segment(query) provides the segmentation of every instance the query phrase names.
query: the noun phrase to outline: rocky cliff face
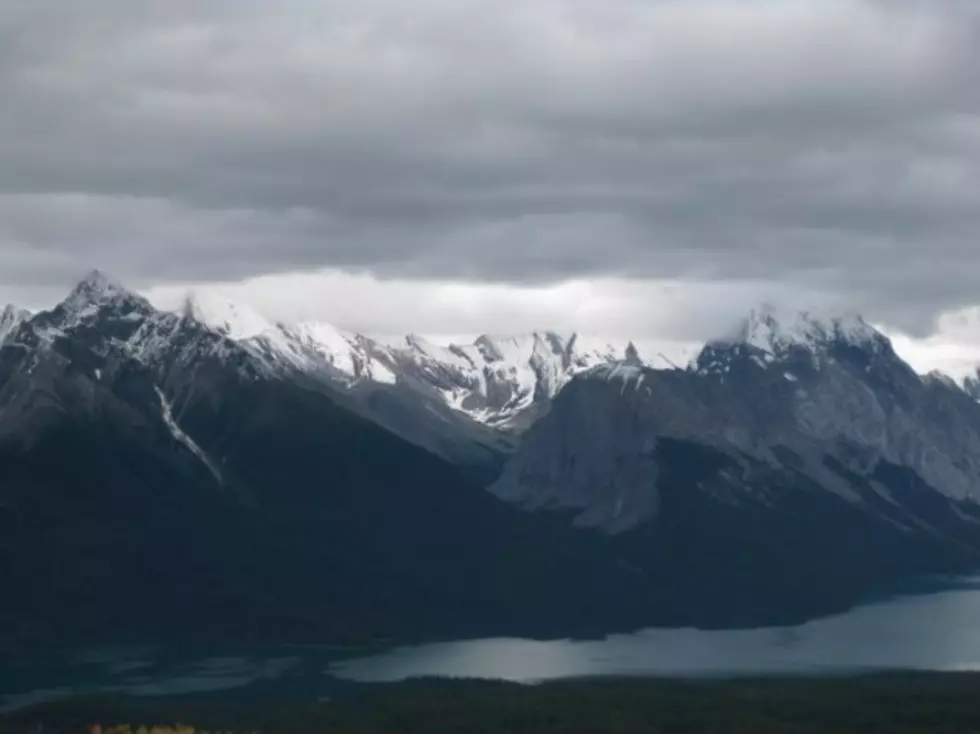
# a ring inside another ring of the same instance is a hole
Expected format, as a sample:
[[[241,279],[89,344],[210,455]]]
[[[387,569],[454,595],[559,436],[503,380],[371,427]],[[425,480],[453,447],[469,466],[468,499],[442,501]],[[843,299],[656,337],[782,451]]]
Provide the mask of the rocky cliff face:
[[[736,335],[708,344],[690,369],[662,371],[635,365],[600,366],[574,379],[555,400],[550,412],[533,427],[491,491],[535,514],[562,518],[601,532],[631,566],[641,569],[665,595],[665,609],[681,598],[702,611],[724,607],[732,618],[750,619],[762,610],[794,616],[802,609],[832,611],[853,603],[871,590],[921,574],[952,573],[980,568],[980,406],[949,379],[934,375],[920,377],[895,355],[888,340],[856,318],[793,316],[790,325],[769,311],[754,314]]]
[[[656,459],[658,443],[675,439],[708,447],[730,458],[730,465],[691,491],[716,491],[719,501],[765,505],[770,491],[767,476],[796,473],[861,511],[873,512],[865,494],[873,491],[884,504],[903,504],[874,473],[885,464],[910,470],[955,513],[975,510],[980,484],[980,406],[948,379],[933,375],[920,377],[896,356],[888,340],[858,318],[832,319],[801,315],[788,327],[765,311],[750,318],[736,336],[708,344],[689,370],[658,371],[635,366],[598,367],[574,380],[557,399],[550,414],[533,428],[493,490],[499,495],[532,508],[567,507],[578,510],[578,523],[620,532],[658,517],[658,477],[665,467]]]

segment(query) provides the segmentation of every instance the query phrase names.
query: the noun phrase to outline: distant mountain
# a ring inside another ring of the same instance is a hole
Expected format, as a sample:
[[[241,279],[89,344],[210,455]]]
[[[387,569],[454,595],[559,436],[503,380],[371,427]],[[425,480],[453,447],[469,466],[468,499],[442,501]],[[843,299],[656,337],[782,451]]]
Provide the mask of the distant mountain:
[[[404,346],[392,346],[318,322],[288,324],[269,321],[250,308],[209,292],[191,292],[178,312],[158,311],[146,300],[96,271],[82,280],[62,304],[31,319],[29,313],[8,306],[0,318],[0,338],[5,339],[30,320],[23,338],[32,344],[50,343],[57,338],[80,338],[104,357],[112,354],[137,360],[164,380],[175,363],[185,364],[206,358],[225,365],[252,379],[290,379],[328,391],[334,399],[412,442],[470,470],[477,478],[492,478],[522,432],[547,409],[553,396],[579,371],[623,359],[641,361],[635,347],[587,346],[579,336],[562,337],[549,331],[516,337],[481,337],[470,345],[437,346],[416,335],[406,337]]]
[[[290,324],[271,323],[250,309],[211,295],[191,294],[184,309],[186,315],[210,327],[254,353],[271,372],[292,370],[328,376],[350,390],[372,385],[404,385],[439,402],[454,413],[512,435],[525,429],[545,411],[549,402],[573,375],[595,366],[627,359],[643,361],[632,343],[620,348],[609,345],[586,345],[578,335],[564,337],[552,332],[538,332],[520,336],[481,336],[471,344],[439,346],[417,335],[409,335],[402,346],[387,346],[362,335],[347,332],[321,322]]]
[[[654,591],[593,539],[507,506],[473,483],[449,462],[408,442],[370,418],[347,395],[310,376],[304,361],[314,350],[295,353],[296,362],[283,363],[279,331],[248,334],[235,330],[245,322],[202,323],[201,303],[191,303],[183,314],[160,313],[142,298],[94,272],[55,308],[22,321],[0,346],[0,621],[3,649],[154,640],[209,641],[355,641],[501,633],[543,634],[638,624],[655,612]]]
[[[637,555],[633,561],[665,585],[687,590],[694,579],[710,603],[755,604],[763,598],[771,609],[792,607],[805,599],[818,604],[861,592],[883,581],[924,573],[977,567],[980,556],[980,406],[949,379],[934,375],[920,377],[894,353],[889,340],[857,316],[831,317],[805,313],[782,315],[770,308],[754,311],[733,336],[707,344],[690,370],[652,370],[635,365],[599,366],[575,378],[557,397],[550,412],[530,430],[492,491],[530,510],[571,512],[577,525],[610,533]]]
[[[248,359],[240,365],[256,376],[300,379],[325,385],[345,395],[358,410],[402,436],[457,463],[484,465],[513,449],[517,436],[546,411],[550,401],[575,374],[593,367],[622,360],[644,361],[631,343],[621,348],[588,343],[576,334],[565,337],[548,331],[519,336],[482,336],[469,345],[438,346],[414,334],[405,338],[403,345],[391,346],[322,322],[282,323],[268,320],[250,308],[206,291],[190,292],[178,313],[159,312],[146,301],[96,271],[81,282],[67,301],[39,319],[39,325],[50,330],[78,329],[90,323],[95,315],[89,302],[114,306],[107,315],[124,323],[111,326],[114,346],[144,363],[161,366],[173,358],[187,323],[213,334],[206,344],[197,343],[197,348],[211,350],[216,358]],[[25,314],[11,310],[9,324],[20,323]],[[199,354],[183,354],[184,359],[203,356]]]
[[[544,413],[554,397],[574,375],[596,366],[626,360],[641,363],[642,359],[632,343],[620,349],[611,345],[588,345],[576,334],[566,337],[551,332],[537,332],[517,337],[482,336],[470,345],[436,346],[417,336],[408,336],[406,347],[393,350],[394,370],[433,389],[448,405],[480,422],[511,433],[523,431]]]

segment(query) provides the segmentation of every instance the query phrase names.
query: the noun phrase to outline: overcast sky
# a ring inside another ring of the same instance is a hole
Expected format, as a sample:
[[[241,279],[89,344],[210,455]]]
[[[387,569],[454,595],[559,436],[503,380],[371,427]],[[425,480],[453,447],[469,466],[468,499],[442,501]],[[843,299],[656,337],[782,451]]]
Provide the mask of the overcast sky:
[[[89,268],[99,267],[164,302],[192,285],[213,284],[278,318],[318,318],[372,333],[470,334],[549,327],[640,339],[706,339],[760,300],[854,310],[887,327],[915,353],[960,360],[980,342],[979,320],[949,314],[980,302],[980,3],[966,0],[249,0],[0,0],[0,299],[39,307],[51,302]]]

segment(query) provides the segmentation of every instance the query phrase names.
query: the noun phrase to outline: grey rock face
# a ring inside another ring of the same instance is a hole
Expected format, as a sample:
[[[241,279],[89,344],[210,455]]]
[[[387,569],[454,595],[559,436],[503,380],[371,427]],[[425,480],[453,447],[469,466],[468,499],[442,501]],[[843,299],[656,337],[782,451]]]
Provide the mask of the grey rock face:
[[[975,400],[980,401],[980,371],[979,369],[975,376],[968,376],[963,380],[962,389],[971,397]]]
[[[810,321],[804,316],[786,330],[768,313],[746,325],[735,338],[707,345],[690,370],[659,371],[626,364],[618,368],[599,367],[575,379],[556,400],[549,415],[534,426],[492,490],[500,496],[531,508],[572,508],[578,511],[578,522],[614,532],[630,528],[656,516],[659,505],[658,476],[663,468],[655,458],[658,441],[674,438],[710,447],[730,456],[736,469],[713,479],[713,488],[691,486],[691,492],[710,491],[728,496],[726,501],[764,504],[767,480],[759,472],[798,473],[827,491],[859,507],[868,501],[855,492],[854,477],[868,477],[869,486],[887,502],[900,503],[883,484],[870,479],[878,466],[885,464],[908,468],[948,502],[975,505],[980,495],[980,406],[952,382],[934,376],[920,377],[895,354],[888,340],[858,319]]]

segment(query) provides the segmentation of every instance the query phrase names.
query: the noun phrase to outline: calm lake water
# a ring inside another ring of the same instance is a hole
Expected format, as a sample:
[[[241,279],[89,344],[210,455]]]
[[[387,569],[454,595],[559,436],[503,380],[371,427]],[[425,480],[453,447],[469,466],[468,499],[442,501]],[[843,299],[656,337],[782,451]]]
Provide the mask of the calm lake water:
[[[926,595],[900,597],[860,607],[846,613],[793,627],[719,631],[683,629],[654,629],[592,641],[567,640],[543,642],[512,639],[494,639],[431,644],[397,649],[378,656],[337,662],[330,669],[334,675],[362,682],[387,682],[432,675],[500,679],[530,683],[563,678],[590,676],[730,676],[784,674],[838,674],[900,669],[937,671],[980,670],[980,579],[974,579],[950,590]]]
[[[18,666],[0,662],[0,709],[79,693],[122,692],[137,695],[164,695],[235,690],[257,696],[265,692],[329,692],[341,680],[361,682],[389,682],[430,675],[500,679],[528,683],[582,676],[690,676],[713,677],[796,674],[834,675],[897,669],[947,671],[980,669],[980,579],[973,579],[941,592],[901,597],[862,606],[846,613],[793,627],[729,631],[701,631],[686,629],[655,629],[593,641],[494,639],[440,643],[394,649],[371,657],[352,657],[353,651],[331,648],[290,647],[258,650],[178,652],[156,648],[95,650],[57,660],[31,661]]]

